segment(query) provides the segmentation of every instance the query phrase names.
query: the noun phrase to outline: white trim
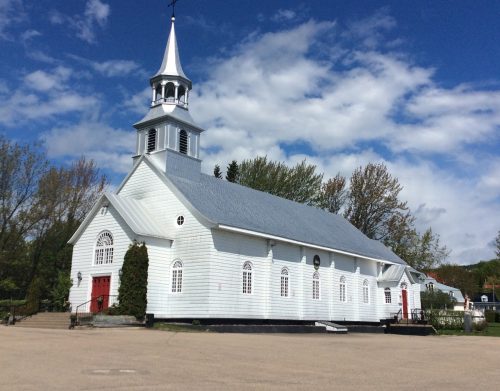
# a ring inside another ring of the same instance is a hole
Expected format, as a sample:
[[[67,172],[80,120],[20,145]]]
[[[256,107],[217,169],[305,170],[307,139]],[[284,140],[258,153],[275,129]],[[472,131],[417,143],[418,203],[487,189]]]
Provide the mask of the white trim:
[[[398,265],[407,266],[403,264],[399,264],[386,260],[369,257],[328,247],[321,246],[286,238],[268,234],[258,232],[245,229],[228,226],[219,224],[218,228],[223,230],[246,234],[248,235],[260,237],[268,239],[276,240],[297,245],[315,249],[356,257],[373,261],[381,263]]]

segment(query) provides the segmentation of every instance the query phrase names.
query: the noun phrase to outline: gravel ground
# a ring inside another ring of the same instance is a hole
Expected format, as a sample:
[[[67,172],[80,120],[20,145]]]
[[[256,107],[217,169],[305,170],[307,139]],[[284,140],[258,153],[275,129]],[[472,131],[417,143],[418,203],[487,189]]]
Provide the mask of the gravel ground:
[[[44,330],[0,326],[0,390],[262,390],[379,390],[429,390],[500,389],[500,338],[484,337],[432,336],[427,337],[369,334],[328,335],[320,334],[233,334],[168,332],[155,330],[128,329]]]

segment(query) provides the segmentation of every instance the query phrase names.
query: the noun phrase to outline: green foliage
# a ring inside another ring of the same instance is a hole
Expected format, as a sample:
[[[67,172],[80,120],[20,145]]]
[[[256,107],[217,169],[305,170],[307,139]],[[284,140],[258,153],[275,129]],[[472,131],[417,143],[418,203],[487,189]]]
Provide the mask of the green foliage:
[[[63,311],[67,309],[66,303],[68,299],[69,295],[69,291],[72,285],[72,281],[70,277],[68,272],[60,271],[58,274],[57,281],[56,285],[51,289],[50,295],[54,310]]]
[[[145,244],[139,244],[135,242],[129,248],[124,258],[124,262],[122,268],[122,275],[119,290],[118,289],[119,313],[126,315],[132,315],[141,320],[145,315],[147,304],[147,288],[148,268],[149,262],[147,249]]]
[[[219,165],[216,164],[214,168],[213,174],[214,172],[214,177],[219,178],[217,179],[222,179],[222,173]]]
[[[439,268],[432,270],[439,276],[439,280],[443,282],[444,284],[460,289],[463,295],[467,295],[471,298],[478,292],[480,291],[480,287],[477,283],[477,278],[476,274],[472,271],[465,268],[459,265],[446,264],[438,267]]]
[[[316,166],[307,164],[305,160],[291,168],[280,162],[268,161],[266,157],[258,157],[251,160],[244,160],[241,164],[239,182],[242,185],[301,203],[313,204],[317,203],[319,192],[321,188],[322,174],[316,174]]]
[[[440,310],[453,309],[454,303],[457,301],[448,294],[436,289],[430,291],[421,292],[421,305],[423,309],[428,310]]]
[[[27,301],[25,300],[18,300],[2,299],[4,300],[0,300],[0,308],[20,307],[26,305]]]
[[[226,179],[227,181],[237,183],[239,182],[240,172],[238,164],[236,160],[234,160],[227,166]]]
[[[424,313],[425,318],[435,329],[460,330],[464,330],[464,316],[463,312],[440,310],[426,310]]]
[[[490,323],[492,323],[497,321],[498,315],[496,312],[497,311],[490,310],[486,310],[485,313],[485,320]]]
[[[496,250],[496,256],[497,260],[500,260],[500,230],[499,230],[495,240]]]
[[[35,309],[39,300],[51,297],[52,291],[60,286],[59,272],[70,273],[72,248],[67,242],[106,185],[106,179],[99,174],[94,162],[81,159],[70,166],[61,168],[51,167],[39,144],[20,144],[0,137],[0,297],[29,298],[29,307]]]
[[[480,321],[482,322],[477,322],[473,323],[473,330],[476,332],[480,332],[485,331],[488,327],[488,322],[486,321]]]
[[[342,176],[338,173],[335,177],[330,179],[322,185],[319,200],[319,206],[324,209],[334,214],[338,214],[341,209],[344,205],[346,201],[348,194],[346,188],[346,178]]]
[[[42,289],[42,284],[40,278],[35,277],[31,282],[27,292],[26,298],[27,304],[26,302],[27,312],[30,313],[35,313],[39,310],[40,306]]]
[[[349,194],[347,200],[347,206],[344,215],[352,224],[370,238],[378,240],[382,240],[388,235],[388,223],[393,216],[399,214],[404,214],[408,211],[407,202],[401,202],[398,197],[402,187],[399,183],[397,178],[392,177],[384,164],[374,164],[370,163],[366,166],[357,168],[353,173],[351,177]]]

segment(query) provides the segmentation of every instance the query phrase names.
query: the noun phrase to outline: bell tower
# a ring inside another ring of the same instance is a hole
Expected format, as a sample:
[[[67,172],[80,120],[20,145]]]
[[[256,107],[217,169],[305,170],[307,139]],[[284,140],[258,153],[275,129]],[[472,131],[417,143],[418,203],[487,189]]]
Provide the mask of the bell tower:
[[[200,139],[201,133],[205,130],[196,125],[189,112],[189,94],[192,88],[192,82],[185,74],[181,65],[175,30],[175,16],[171,17],[171,27],[162,63],[158,71],[150,80],[152,95],[151,104],[148,112],[145,117],[133,125],[137,130],[136,153],[134,157],[134,161],[143,154],[148,154],[155,163],[168,174],[187,178],[193,180],[198,180],[201,169],[201,160],[199,159]]]

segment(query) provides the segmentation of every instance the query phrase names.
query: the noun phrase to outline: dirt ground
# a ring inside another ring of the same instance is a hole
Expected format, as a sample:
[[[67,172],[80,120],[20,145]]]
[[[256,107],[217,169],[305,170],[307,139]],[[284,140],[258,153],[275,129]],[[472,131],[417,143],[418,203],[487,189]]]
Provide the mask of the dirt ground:
[[[0,326],[0,390],[311,390],[379,390],[427,390],[498,389],[500,382],[500,338],[439,336],[419,337],[371,334],[332,335],[178,333],[154,330],[132,329],[43,330]]]

